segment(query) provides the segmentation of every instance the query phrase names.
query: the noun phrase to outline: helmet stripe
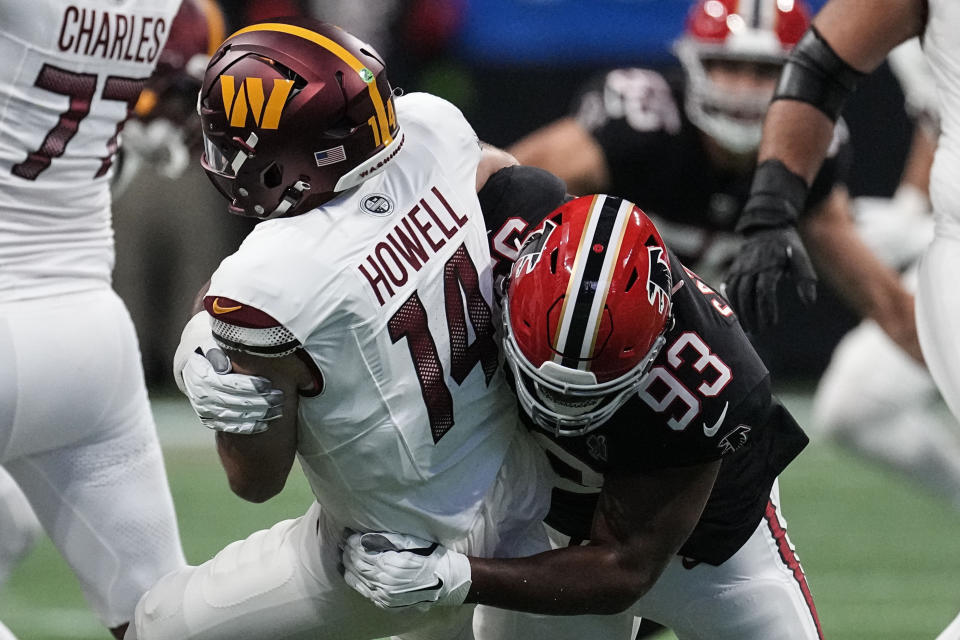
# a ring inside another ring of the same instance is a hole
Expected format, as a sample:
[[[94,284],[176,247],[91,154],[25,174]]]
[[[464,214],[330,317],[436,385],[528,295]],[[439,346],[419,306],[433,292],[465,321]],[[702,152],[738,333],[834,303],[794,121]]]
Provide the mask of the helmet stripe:
[[[752,16],[749,22],[750,26],[755,29],[761,28],[763,24],[764,4],[766,4],[768,9],[771,4],[769,0],[765,3],[761,0],[753,0]]]
[[[272,31],[285,33],[308,40],[334,54],[359,74],[366,66],[344,47],[329,38],[311,30],[298,26],[280,23],[261,23],[242,28],[231,35],[229,39],[242,34],[258,31]],[[367,88],[375,109],[383,144],[387,145],[394,139],[391,135],[384,101],[379,92],[376,81],[367,82]]]
[[[619,244],[620,226],[619,219],[622,199],[606,196],[600,196],[592,203],[585,232],[581,237],[573,272],[569,281],[561,318],[561,329],[558,333],[557,343],[561,364],[573,368],[586,368],[587,364],[582,359],[590,357],[596,332],[602,318],[603,306],[597,306],[597,298],[605,299],[607,293],[596,286],[584,286],[588,283],[601,283],[602,274],[613,271],[608,262],[615,261],[616,252],[611,252],[611,241]]]
[[[635,205],[631,201],[621,200],[615,224],[607,251],[608,257],[604,262],[603,269],[598,280],[597,292],[590,317],[595,319],[592,329],[587,335],[591,335],[590,343],[584,342],[584,350],[581,354],[581,358],[592,358],[595,349],[603,312],[606,306],[606,300],[609,294],[614,272],[618,263],[618,259],[626,230]]]
[[[555,353],[554,360],[558,362],[562,359],[557,354],[563,351],[563,347],[569,327],[568,312],[568,307],[572,308],[576,290],[575,284],[580,280],[583,265],[582,252],[578,251],[576,255],[558,319],[558,324],[554,333],[554,341],[552,347]],[[581,233],[581,237],[578,241],[578,248],[582,245],[585,237],[591,237],[598,217],[594,215],[598,205],[602,204],[604,196],[595,195],[591,200],[585,225]]]

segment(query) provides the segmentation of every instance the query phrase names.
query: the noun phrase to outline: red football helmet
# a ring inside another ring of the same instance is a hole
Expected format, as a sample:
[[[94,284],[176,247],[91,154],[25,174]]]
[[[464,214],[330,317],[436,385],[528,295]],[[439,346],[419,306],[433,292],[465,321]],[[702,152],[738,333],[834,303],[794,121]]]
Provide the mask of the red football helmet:
[[[145,120],[161,117],[180,123],[195,117],[196,95],[202,85],[204,70],[211,56],[225,37],[224,17],[216,0],[184,0],[171,25],[169,37],[159,56],[156,68],[148,81],[134,108],[134,114],[138,119]],[[176,114],[172,115],[170,110],[176,106]],[[188,109],[181,109],[182,104],[188,105]]]
[[[739,154],[755,150],[761,137],[763,117],[772,96],[768,91],[731,90],[716,86],[709,78],[706,65],[716,61],[739,61],[774,66],[774,72],[783,64],[789,51],[799,40],[810,24],[810,12],[804,0],[697,0],[688,14],[685,32],[675,43],[674,50],[683,65],[687,80],[685,108],[693,123],[723,146]]]
[[[340,28],[308,18],[290,18],[251,25],[234,33],[219,47],[206,70],[199,105],[205,150],[201,162],[212,182],[230,202],[230,212],[261,219],[304,213],[380,172],[402,147],[403,135],[396,120],[392,90],[386,76],[384,63],[374,49]]]
[[[202,138],[196,116],[197,95],[202,85],[204,70],[211,56],[225,36],[223,15],[216,0],[184,0],[170,27],[168,39],[158,58],[158,64],[142,90],[123,131],[123,142],[112,186],[115,197],[124,190],[142,167],[146,166],[170,178],[177,178],[188,166],[193,152],[200,148]]]
[[[505,356],[513,374],[521,406],[537,424],[561,436],[581,435],[601,426],[636,390],[664,343],[664,334],[671,323],[672,279],[667,252],[660,235],[648,217],[633,203],[607,195],[582,196],[561,206],[528,236],[512,269],[503,308],[505,332],[504,343]]]

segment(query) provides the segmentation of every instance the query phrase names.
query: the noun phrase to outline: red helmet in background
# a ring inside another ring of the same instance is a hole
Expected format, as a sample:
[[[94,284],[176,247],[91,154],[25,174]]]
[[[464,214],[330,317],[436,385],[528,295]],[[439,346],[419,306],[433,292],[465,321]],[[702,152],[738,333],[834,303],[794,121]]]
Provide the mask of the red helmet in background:
[[[134,116],[142,120],[149,120],[156,117],[165,117],[180,123],[195,117],[196,96],[202,84],[204,70],[210,58],[226,35],[224,17],[216,0],[184,0],[171,25],[169,37],[158,59],[157,65],[134,108]],[[176,117],[170,117],[172,99],[177,101],[177,108],[184,102],[190,107],[183,115],[178,108]]]
[[[762,130],[762,120],[772,96],[768,91],[732,91],[717,86],[709,80],[706,65],[713,61],[739,61],[781,67],[791,49],[799,40],[810,24],[810,12],[804,0],[697,0],[687,16],[685,32],[674,44],[674,50],[683,65],[687,80],[685,108],[692,122],[726,148],[737,153],[752,152],[758,146]]]
[[[581,435],[601,426],[635,392],[665,341],[664,334],[670,325],[672,279],[665,245],[651,220],[632,202],[606,195],[580,197],[561,206],[528,236],[513,267],[504,303],[505,355],[515,379],[520,405],[536,424],[561,436]]]
[[[144,165],[169,178],[177,178],[188,167],[191,157],[201,146],[200,127],[196,117],[197,96],[202,84],[204,70],[212,54],[225,36],[224,18],[219,6],[214,0],[184,0],[171,25],[167,41],[158,58],[157,67],[146,83],[123,130],[123,141],[112,188],[115,196],[123,192]]]
[[[303,213],[381,172],[403,145],[403,136],[396,119],[392,90],[386,76],[384,62],[373,48],[338,27],[308,18],[292,18],[251,25],[234,33],[216,51],[205,73],[199,108],[204,139],[203,167],[214,184],[230,202],[230,212],[262,219]]]

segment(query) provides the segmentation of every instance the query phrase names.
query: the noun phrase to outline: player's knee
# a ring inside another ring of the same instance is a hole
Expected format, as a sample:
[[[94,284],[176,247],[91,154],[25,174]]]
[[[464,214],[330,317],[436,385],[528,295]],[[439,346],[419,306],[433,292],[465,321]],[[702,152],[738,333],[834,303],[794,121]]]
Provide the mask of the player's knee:
[[[156,640],[188,637],[183,614],[184,599],[190,579],[196,569],[192,567],[170,573],[158,580],[155,585],[141,597],[136,607],[135,614],[123,640]]]

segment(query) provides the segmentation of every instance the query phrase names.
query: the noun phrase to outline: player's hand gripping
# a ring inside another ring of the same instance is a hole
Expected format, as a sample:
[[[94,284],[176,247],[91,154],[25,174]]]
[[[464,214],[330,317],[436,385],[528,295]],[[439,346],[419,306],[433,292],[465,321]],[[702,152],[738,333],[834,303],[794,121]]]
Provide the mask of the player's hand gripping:
[[[758,167],[751,188],[751,192],[737,227],[745,239],[726,276],[725,292],[729,302],[733,305],[744,328],[750,331],[758,331],[778,322],[777,287],[780,280],[786,274],[793,279],[800,299],[808,305],[815,300],[817,276],[795,227],[806,200],[807,186],[801,177],[793,173],[777,160],[767,160]]]
[[[342,552],[344,578],[348,585],[382,609],[395,609],[414,607],[423,610],[436,605],[458,605],[464,602],[471,586],[471,568],[467,556],[434,543],[414,536],[390,533],[354,533],[345,540]]]
[[[269,380],[262,377],[233,373],[230,360],[213,340],[206,312],[200,312],[191,319],[184,329],[174,359],[174,374],[178,387],[187,397],[200,420],[206,427],[219,431],[238,434],[254,434],[268,430],[270,422],[282,417],[283,391],[273,388]]]

